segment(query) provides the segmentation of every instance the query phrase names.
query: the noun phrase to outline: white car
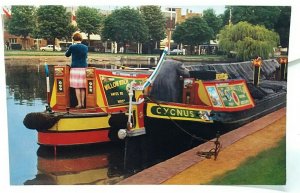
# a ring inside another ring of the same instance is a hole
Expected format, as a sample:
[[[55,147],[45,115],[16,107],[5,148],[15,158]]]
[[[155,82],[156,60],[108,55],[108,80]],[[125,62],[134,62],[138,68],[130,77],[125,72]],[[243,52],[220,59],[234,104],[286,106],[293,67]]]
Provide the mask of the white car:
[[[174,49],[170,51],[170,55],[183,55],[183,50],[178,49]]]
[[[48,45],[45,47],[40,47],[40,50],[43,51],[53,51],[53,45]],[[61,48],[56,46],[55,47],[55,51],[61,51]]]

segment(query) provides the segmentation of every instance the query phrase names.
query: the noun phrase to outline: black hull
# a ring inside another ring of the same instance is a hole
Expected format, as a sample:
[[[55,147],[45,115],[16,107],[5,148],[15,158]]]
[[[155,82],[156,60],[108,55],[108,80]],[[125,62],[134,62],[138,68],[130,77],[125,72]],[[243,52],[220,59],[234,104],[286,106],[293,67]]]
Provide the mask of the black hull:
[[[214,116],[213,117],[215,123],[220,125],[224,128],[228,130],[229,129],[233,129],[241,126],[259,118],[286,106],[286,93],[282,92],[284,93],[277,93],[273,95],[265,97],[264,99],[257,101],[256,102],[255,107],[244,111],[238,112],[231,112],[233,113],[225,112],[216,112]]]
[[[146,134],[149,142],[153,148],[151,156],[161,159],[169,158],[198,145],[216,137],[217,134],[223,134],[231,130],[235,129],[252,121],[286,106],[286,93],[282,92],[271,96],[265,97],[263,100],[257,101],[254,108],[238,112],[214,112],[213,118],[215,123],[204,123],[188,121],[176,121],[165,119],[154,118],[146,117],[145,122],[146,130]]]

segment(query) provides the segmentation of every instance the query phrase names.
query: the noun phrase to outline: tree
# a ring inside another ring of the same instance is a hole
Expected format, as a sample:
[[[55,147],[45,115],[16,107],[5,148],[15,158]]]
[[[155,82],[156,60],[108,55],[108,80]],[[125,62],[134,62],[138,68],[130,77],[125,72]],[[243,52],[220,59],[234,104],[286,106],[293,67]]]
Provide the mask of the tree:
[[[46,5],[44,6],[40,6],[37,11],[38,30],[41,37],[51,41],[55,44],[55,39],[57,38],[61,38],[66,37],[69,32],[70,27],[71,29],[70,14],[66,12],[66,8],[60,5]],[[53,51],[55,50],[55,46],[53,46]]]
[[[87,33],[88,41],[89,46],[90,44],[90,34],[99,34],[101,25],[102,17],[101,15],[96,8],[93,8],[84,6],[80,6],[76,12],[76,19],[77,25],[80,31],[86,33]]]
[[[11,10],[12,12],[12,18],[8,21],[7,26],[9,33],[18,36],[22,36],[22,45],[26,51],[27,47],[27,43],[26,40],[29,35],[34,31],[35,27],[35,11],[36,11],[34,6],[12,6]]]
[[[280,9],[280,15],[274,27],[276,32],[279,34],[280,38],[280,45],[283,47],[288,47],[289,43],[290,24],[291,12],[291,7],[289,6],[282,6],[284,7],[279,7]]]
[[[127,7],[122,7],[124,8],[114,10],[111,14],[106,17],[104,21],[104,25],[101,33],[103,38],[105,39],[109,39],[125,45],[126,44],[134,41],[142,43],[146,41],[148,36],[148,28],[146,24],[145,20],[139,12],[138,10]]]
[[[275,6],[226,6],[226,10],[225,11],[223,20],[224,20],[223,24],[228,24],[228,22],[230,18],[230,8],[231,10],[231,18],[232,24],[236,24],[240,22],[241,21],[245,21],[254,25],[260,25],[264,26],[268,29],[274,29],[274,27],[280,15],[280,11],[279,7]]]
[[[156,43],[165,38],[166,34],[165,33],[165,23],[166,21],[163,15],[159,6],[149,5],[147,6],[141,6],[140,9],[142,15],[145,20],[146,25],[148,28],[149,33],[148,40],[150,46],[150,42],[156,42]]]
[[[65,33],[63,37],[67,43],[68,40],[71,40],[74,33],[74,32],[78,30],[78,28],[76,26],[72,25],[68,25],[66,28],[66,29]]]
[[[213,36],[213,31],[211,27],[209,27],[205,20],[200,17],[196,16],[194,17],[188,18],[186,21],[176,26],[176,27],[173,33],[172,38],[176,43],[181,43],[189,45],[191,45],[191,52],[192,54],[194,50],[194,46],[210,41],[210,40]]]
[[[208,26],[212,28],[214,37],[215,38],[221,28],[222,23],[222,19],[216,15],[214,10],[212,9],[208,9],[203,11],[203,19],[207,22]]]
[[[279,34],[280,38],[280,43],[282,47],[288,47],[290,26],[291,6],[227,6],[223,16],[223,25],[227,25],[229,20],[230,14],[230,8],[232,15],[232,23],[235,24],[241,21],[246,21],[254,25],[261,25],[265,26],[268,30],[275,30]]]
[[[219,37],[218,35],[220,49],[228,53],[232,52],[236,53],[237,59],[242,60],[249,60],[253,58],[257,55],[264,58],[268,58],[269,54],[273,52],[273,48],[277,46],[279,42],[279,35],[275,32],[269,30],[262,26],[257,25],[255,26],[246,22],[240,22],[235,25],[228,25],[223,28],[220,32]]]

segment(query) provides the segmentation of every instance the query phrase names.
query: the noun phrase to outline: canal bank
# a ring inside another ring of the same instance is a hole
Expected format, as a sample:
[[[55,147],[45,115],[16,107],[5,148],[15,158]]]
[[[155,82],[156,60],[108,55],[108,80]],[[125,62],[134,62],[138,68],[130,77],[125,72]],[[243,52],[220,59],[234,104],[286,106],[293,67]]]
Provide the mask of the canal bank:
[[[52,53],[48,52],[33,52],[27,51],[11,52],[13,51],[5,53],[4,59],[6,64],[22,64],[25,60],[27,63],[38,64],[43,64],[46,60],[49,65],[64,65],[70,63],[70,58],[65,57],[63,52],[56,52]],[[89,53],[88,58],[88,63],[90,64],[97,65],[113,63],[121,63],[132,64],[141,63],[157,65],[159,59],[159,55],[152,55],[122,54],[109,54]],[[177,55],[167,55],[166,57],[182,61],[183,62],[197,62],[216,63],[224,62],[224,63],[233,61],[229,59],[224,56],[209,55],[205,56],[191,55],[187,56]]]
[[[274,147],[281,139],[285,137],[286,131],[286,108],[282,108],[259,119],[221,136],[219,140],[222,146],[219,154],[216,160],[212,159],[208,159],[198,156],[198,152],[206,152],[210,150],[215,146],[211,143],[206,143],[194,148],[179,155],[156,165],[143,171],[120,182],[117,184],[157,184],[191,184],[189,185],[207,184],[214,178],[227,172],[236,169],[241,163],[267,149]]]

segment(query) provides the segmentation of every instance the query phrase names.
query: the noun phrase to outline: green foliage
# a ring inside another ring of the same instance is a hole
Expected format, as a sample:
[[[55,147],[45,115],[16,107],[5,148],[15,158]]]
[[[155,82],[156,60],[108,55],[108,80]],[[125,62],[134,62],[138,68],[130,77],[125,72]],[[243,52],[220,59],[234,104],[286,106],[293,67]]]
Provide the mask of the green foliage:
[[[231,8],[232,18],[231,17],[232,24],[236,24],[240,22],[241,21],[245,21],[254,25],[260,25],[264,26],[268,29],[274,29],[274,25],[275,25],[280,15],[280,11],[279,7],[275,6],[226,6],[226,9],[224,15],[226,17],[222,18],[226,21],[224,23],[228,24],[229,19],[230,15],[229,13]]]
[[[154,41],[160,41],[160,40],[165,38],[165,23],[166,21],[161,11],[159,6],[149,5],[147,6],[141,6],[140,10],[143,17],[147,26],[149,31],[149,35],[148,39],[151,40],[151,39]]]
[[[222,21],[221,17],[220,17],[216,15],[214,10],[212,9],[208,9],[203,11],[203,19],[207,22],[208,26],[212,28],[214,37],[218,34],[219,30],[221,29]]]
[[[70,21],[71,18],[69,13],[66,12],[66,8],[64,6],[52,5],[46,5],[44,6],[40,6],[37,11],[38,30],[41,37],[50,40],[55,41],[55,38],[62,38],[68,36],[69,36],[70,31],[68,30],[72,29]]]
[[[33,6],[12,6],[11,10],[12,12],[12,18],[8,20],[7,21],[7,28],[10,34],[11,34],[18,36],[22,36],[23,38],[23,43],[27,36],[29,35],[34,31],[35,27],[35,7]],[[26,46],[25,44],[25,48],[26,50]]]
[[[76,12],[76,19],[77,25],[80,31],[88,34],[88,39],[90,34],[99,34],[100,32],[101,23],[102,19],[103,16],[100,14],[96,8],[93,8],[84,6],[80,6]]]
[[[65,30],[64,36],[63,36],[65,40],[70,40],[71,42],[72,38],[72,37],[75,31],[79,30],[78,29],[76,26],[72,25],[68,25]]]
[[[215,185],[285,185],[286,181],[286,141],[284,137],[276,147],[262,152],[256,156],[251,158],[245,162],[241,164],[238,168],[216,178],[208,184]]]
[[[106,17],[104,21],[104,26],[101,33],[103,38],[106,39],[112,39],[110,40],[115,41],[118,43],[128,43],[134,41],[142,43],[146,41],[147,41],[148,33],[148,28],[145,20],[139,12],[138,10],[127,7],[122,7],[124,8],[114,10],[111,14]]]
[[[208,26],[207,22],[202,18],[197,16],[188,19],[184,22],[176,26],[176,28],[173,33],[172,38],[176,43],[181,43],[189,45],[191,45],[192,50],[194,46],[208,42],[212,39],[214,33],[212,28]]]
[[[223,28],[220,32],[219,37],[218,35],[220,49],[228,53],[232,51],[236,53],[238,60],[249,60],[258,55],[264,58],[269,58],[269,54],[273,52],[273,48],[277,46],[279,42],[279,38],[278,34],[272,31],[268,30],[262,26],[255,26],[250,24],[246,22],[240,22],[235,25],[228,25]]]
[[[283,47],[288,47],[289,43],[289,38],[290,26],[291,8],[290,6],[283,6],[278,8],[280,8],[280,15],[277,22],[274,27],[275,31],[280,35],[280,45]]]
[[[280,38],[280,45],[283,47],[288,47],[289,39],[290,24],[291,8],[290,6],[226,6],[226,10],[222,16],[223,20],[223,26],[228,24],[230,16],[230,8],[232,15],[232,23],[235,24],[239,23],[241,21],[245,21],[254,25],[261,25],[265,26],[268,30],[273,30],[279,34]]]
[[[35,10],[34,6],[12,6],[12,10],[11,8],[12,14],[12,18],[10,19],[8,23],[8,27],[9,33],[18,36],[23,36],[24,38],[28,36],[33,30],[35,26]]]

